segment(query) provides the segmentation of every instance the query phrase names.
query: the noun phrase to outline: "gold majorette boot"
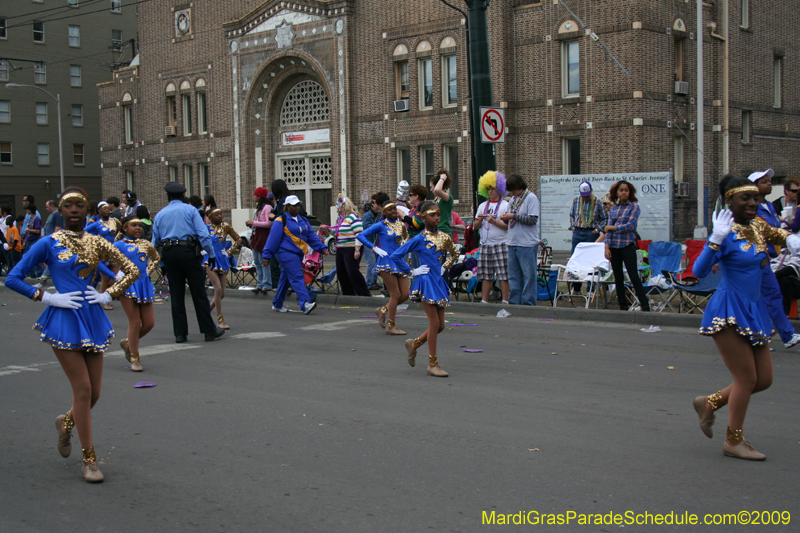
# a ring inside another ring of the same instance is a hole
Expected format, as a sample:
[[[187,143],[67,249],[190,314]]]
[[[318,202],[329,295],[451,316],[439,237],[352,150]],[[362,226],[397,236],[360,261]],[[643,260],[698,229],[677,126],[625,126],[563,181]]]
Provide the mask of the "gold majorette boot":
[[[217,315],[218,321],[218,327],[225,330],[230,329],[230,326],[226,323],[222,314],[218,314],[220,315]]]
[[[759,452],[748,442],[743,439],[743,430],[728,427],[726,440],[723,446],[723,451],[724,455],[752,461],[761,461],[766,459],[766,455]]]
[[[431,376],[438,377],[447,377],[450,375],[439,366],[438,359],[436,354],[429,354],[429,366],[427,370],[427,374]]]
[[[415,360],[417,353],[417,349],[423,345],[425,341],[421,341],[418,337],[414,339],[407,339],[405,342],[405,346],[407,350],[408,354],[408,361],[410,366],[413,367],[415,366]]]
[[[98,468],[96,455],[93,447],[91,447],[82,449],[83,455],[83,464],[82,473],[87,482],[94,483],[98,483],[103,481],[104,477]]]
[[[381,328],[386,328],[386,314],[388,313],[388,309],[385,305],[378,308],[374,311],[378,317],[378,322]]]
[[[698,396],[693,401],[693,405],[699,417],[701,431],[709,438],[713,438],[713,433],[712,426],[715,420],[715,416],[714,412],[722,406],[722,399],[720,391],[708,396]]]
[[[69,457],[71,453],[71,445],[72,429],[74,426],[74,422],[69,411],[66,414],[58,416],[56,420],[56,426],[58,433],[58,441],[57,448],[62,457]]]
[[[385,334],[390,335],[404,335],[407,333],[399,329],[395,325],[395,320],[391,319],[388,319],[386,325]]]
[[[130,361],[131,365],[130,367],[133,372],[140,372],[144,370],[141,364],[139,354],[137,353],[132,353]]]

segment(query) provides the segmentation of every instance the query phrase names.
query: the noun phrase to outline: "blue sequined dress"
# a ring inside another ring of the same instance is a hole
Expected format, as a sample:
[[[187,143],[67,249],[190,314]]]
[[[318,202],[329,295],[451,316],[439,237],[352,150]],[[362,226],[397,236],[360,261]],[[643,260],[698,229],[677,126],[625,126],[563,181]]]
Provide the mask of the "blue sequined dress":
[[[233,254],[241,245],[241,238],[231,225],[223,221],[220,225],[207,224],[216,259],[216,263],[215,272],[228,272],[231,268],[231,261],[229,255]],[[230,249],[226,249],[226,240],[230,234],[233,243]],[[207,258],[202,262],[207,263]],[[221,252],[226,251],[227,255]]]
[[[99,219],[89,224],[85,227],[85,231],[90,234],[102,237],[113,244],[122,225],[118,219],[109,217],[107,220]]]
[[[785,239],[788,232],[774,228],[759,220],[754,220],[747,226],[735,224],[717,250],[712,249],[707,242],[693,267],[694,274],[701,278],[709,274],[713,265],[718,263],[722,273],[722,279],[716,291],[711,297],[703,315],[700,331],[701,335],[713,335],[729,327],[734,327],[738,333],[746,337],[753,346],[765,345],[769,343],[774,331],[767,309],[761,294],[761,279],[763,268],[768,262],[767,244],[785,244]]]
[[[137,268],[139,273],[138,278],[125,291],[123,295],[134,300],[137,304],[150,303],[155,300],[155,292],[153,284],[150,278],[152,271],[156,269],[160,261],[160,257],[158,253],[150,242],[144,239],[132,240],[124,238],[115,243],[115,247],[119,249]]]
[[[59,293],[85,292],[90,280],[103,261],[117,265],[126,275],[107,291],[114,297],[118,297],[134,282],[138,274],[138,268],[104,238],[85,233],[60,230],[51,235],[40,239],[23,257],[6,279],[6,287],[32,299],[38,290],[24,281],[25,275],[33,265],[43,262],[48,264],[54,285]],[[40,339],[56,348],[66,350],[101,352],[105,351],[114,335],[114,330],[102,306],[83,301],[80,309],[68,309],[48,306],[33,327],[41,332]]]
[[[366,230],[359,233],[356,237],[364,246],[371,249],[376,246],[387,252],[388,256],[382,257],[378,256],[375,266],[372,271],[375,275],[384,272],[403,277],[407,277],[406,273],[402,271],[392,259],[390,255],[408,240],[408,232],[405,224],[400,220],[393,220],[385,219],[372,225]],[[373,245],[369,238],[374,236],[378,237]]]
[[[425,230],[418,234],[392,253],[389,258],[403,273],[407,274],[411,272],[411,268],[403,259],[408,252],[417,252],[420,264],[428,266],[430,270],[428,274],[414,276],[411,289],[410,299],[415,302],[422,302],[435,305],[439,307],[445,307],[449,305],[449,285],[442,275],[442,265],[448,271],[458,258],[458,253],[449,235],[441,231],[432,232]]]

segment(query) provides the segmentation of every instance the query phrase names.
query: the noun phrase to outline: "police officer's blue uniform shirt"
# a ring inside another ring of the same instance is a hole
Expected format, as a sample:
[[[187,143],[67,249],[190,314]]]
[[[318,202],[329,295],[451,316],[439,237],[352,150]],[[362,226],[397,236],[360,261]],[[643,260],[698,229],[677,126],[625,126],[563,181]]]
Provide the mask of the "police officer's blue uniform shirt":
[[[152,243],[157,246],[160,241],[173,240],[186,240],[193,236],[198,237],[203,249],[207,252],[209,258],[215,258],[215,254],[208,229],[195,208],[189,204],[185,204],[180,200],[173,200],[156,215],[153,224],[153,230]]]

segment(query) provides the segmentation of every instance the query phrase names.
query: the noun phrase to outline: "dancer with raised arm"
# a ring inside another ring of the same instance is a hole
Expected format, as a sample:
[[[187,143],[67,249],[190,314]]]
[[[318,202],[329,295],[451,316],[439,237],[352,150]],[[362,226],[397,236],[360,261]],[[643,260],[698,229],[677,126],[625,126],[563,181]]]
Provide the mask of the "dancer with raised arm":
[[[221,329],[231,329],[224,319],[222,312],[222,299],[224,298],[228,272],[231,268],[230,256],[241,247],[241,238],[231,225],[223,221],[222,211],[218,209],[213,209],[206,214],[209,221],[208,227],[217,260],[213,269],[206,263],[206,273],[214,289],[214,299],[210,306],[212,310],[216,309],[218,321],[217,326]],[[233,241],[230,250],[225,250],[225,243],[229,235]]]
[[[727,175],[720,183],[720,194],[729,208],[713,216],[713,232],[695,263],[693,271],[700,278],[709,274],[714,264],[719,264],[722,272],[722,281],[706,307],[700,329],[702,335],[712,336],[726,366],[733,376],[733,383],[724,389],[705,397],[700,395],[692,402],[699,417],[701,430],[709,438],[714,437],[711,427],[715,419],[714,412],[726,404],[729,408],[728,425],[723,451],[726,456],[749,460],[763,460],[767,457],[756,450],[743,436],[743,427],[751,395],[766,389],[773,383],[773,369],[769,343],[774,331],[761,292],[760,282],[764,266],[768,263],[767,244],[787,245],[794,255],[800,250],[800,238],[756,219],[758,188],[746,179]]]
[[[97,460],[93,444],[91,410],[100,398],[104,353],[115,333],[102,306],[123,293],[137,279],[139,271],[119,250],[102,237],[91,235],[84,230],[84,222],[88,213],[89,201],[85,191],[77,187],[67,187],[60,201],[59,210],[65,221],[65,228],[39,240],[6,278],[7,287],[35,301],[42,301],[48,307],[33,327],[41,332],[40,339],[50,344],[71,384],[73,395],[72,405],[66,414],[57,417],[58,449],[64,458],[71,454],[71,429],[76,425],[83,452],[83,476],[89,482],[103,482],[103,475],[97,466]],[[124,275],[106,292],[97,292],[89,283],[102,261],[118,265]],[[33,264],[48,262],[56,293],[49,293],[31,286],[23,280]]]

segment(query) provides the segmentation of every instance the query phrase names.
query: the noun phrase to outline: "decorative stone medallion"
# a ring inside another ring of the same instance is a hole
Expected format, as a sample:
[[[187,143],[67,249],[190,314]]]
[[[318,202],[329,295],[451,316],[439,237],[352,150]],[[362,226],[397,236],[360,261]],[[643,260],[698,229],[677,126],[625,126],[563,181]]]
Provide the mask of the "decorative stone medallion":
[[[292,28],[291,24],[284,20],[276,29],[275,39],[278,49],[284,49],[292,47],[293,40],[296,35]]]

